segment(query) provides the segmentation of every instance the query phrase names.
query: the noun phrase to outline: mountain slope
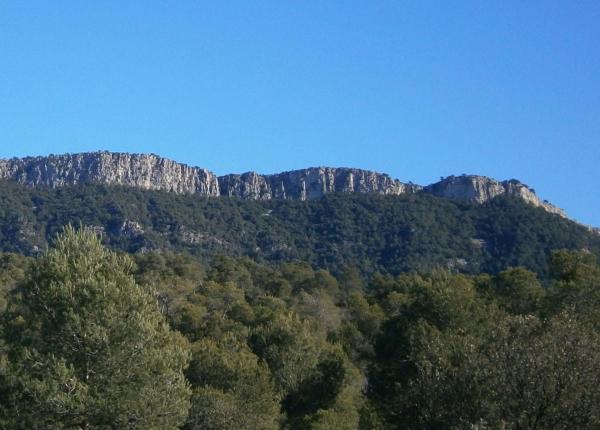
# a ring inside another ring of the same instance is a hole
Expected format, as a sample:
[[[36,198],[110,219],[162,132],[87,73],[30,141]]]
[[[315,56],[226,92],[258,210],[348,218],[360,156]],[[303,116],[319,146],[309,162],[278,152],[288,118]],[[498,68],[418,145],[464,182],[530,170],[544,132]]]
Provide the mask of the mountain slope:
[[[483,203],[499,195],[514,196],[550,212],[565,216],[562,210],[539,198],[532,189],[516,180],[500,182],[483,176],[467,175],[446,177],[437,183],[424,187],[410,183],[404,183],[385,174],[354,168],[315,167],[269,175],[263,175],[253,172],[226,175],[218,177],[208,170],[179,163],[151,154],[136,154],[101,152],[75,154],[53,155],[46,157],[29,157],[20,159],[0,160],[0,179],[12,180],[23,185],[36,187],[43,186],[53,188],[83,184],[121,185],[150,190],[162,190],[182,194],[190,194],[210,197],[231,196],[249,200],[308,200],[334,193],[348,193],[398,195],[416,193],[430,193],[440,197]]]
[[[427,271],[438,267],[473,273],[481,271],[496,272],[508,266],[523,265],[543,275],[547,272],[547,258],[551,250],[563,248],[588,250],[600,256],[600,236],[584,227],[513,197],[502,194],[483,204],[453,200],[422,193],[397,195],[361,194],[334,194],[311,200],[279,200],[259,201],[225,197],[210,198],[128,187],[97,185],[81,185],[56,188],[34,188],[0,180],[0,250],[31,255],[43,249],[63,225],[70,223],[91,228],[104,235],[104,241],[114,248],[129,252],[160,250],[186,251],[207,258],[219,253],[237,256],[248,256],[258,261],[276,263],[298,259],[339,273],[346,266],[356,266],[365,274],[381,271],[396,273],[408,270]]]

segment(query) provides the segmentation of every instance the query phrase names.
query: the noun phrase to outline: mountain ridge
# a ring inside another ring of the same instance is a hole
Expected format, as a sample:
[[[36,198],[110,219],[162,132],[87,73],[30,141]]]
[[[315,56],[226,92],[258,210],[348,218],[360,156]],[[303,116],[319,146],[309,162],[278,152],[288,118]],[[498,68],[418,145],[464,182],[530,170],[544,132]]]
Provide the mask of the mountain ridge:
[[[0,159],[0,179],[11,180],[27,186],[46,186],[54,188],[85,183],[93,183],[130,186],[150,190],[161,190],[184,194],[192,194],[209,197],[228,196],[249,200],[308,200],[332,193],[370,193],[393,195],[422,192],[445,198],[482,203],[504,194],[519,197],[528,203],[560,216],[567,217],[563,210],[538,197],[533,189],[515,179],[501,181],[481,175],[448,176],[433,184],[423,186],[394,179],[390,175],[363,169],[344,167],[313,167],[265,175],[253,171],[218,176],[209,170],[181,163],[153,154],[148,154],[98,151],[92,152],[5,159]]]

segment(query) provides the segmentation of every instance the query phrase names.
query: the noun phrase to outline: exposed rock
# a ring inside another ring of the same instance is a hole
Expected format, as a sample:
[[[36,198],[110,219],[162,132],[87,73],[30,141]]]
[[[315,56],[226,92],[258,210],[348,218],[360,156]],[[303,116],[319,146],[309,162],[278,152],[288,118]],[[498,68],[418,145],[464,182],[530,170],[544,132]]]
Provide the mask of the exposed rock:
[[[320,197],[326,194],[335,193],[373,193],[397,195],[418,190],[420,187],[410,184],[405,184],[384,174],[359,169],[343,168],[316,167],[270,175],[260,175],[254,172],[248,172],[241,175],[228,175],[219,177],[219,184],[222,196],[236,196],[244,199],[265,200],[275,199],[306,200]]]
[[[592,233],[600,235],[600,228],[588,226],[586,226],[591,233],[592,231]]]
[[[282,199],[297,199],[304,200],[319,197],[325,194],[335,192],[377,193],[395,195],[417,190],[417,186],[402,183],[386,175],[359,169],[318,167],[270,175],[260,175],[254,172],[226,175],[218,178],[208,170],[179,163],[151,154],[136,154],[101,152],[75,154],[53,155],[46,157],[28,157],[20,159],[0,160],[0,179],[10,179],[27,186],[38,186],[59,187],[87,183],[131,186],[145,189],[170,191],[181,194],[195,194],[205,196],[235,196],[245,199],[259,200]]]
[[[0,179],[11,179],[28,186],[41,186],[58,187],[83,183],[98,183],[112,185],[123,185],[155,190],[164,190],[182,194],[198,194],[206,196],[219,196],[219,191],[217,177],[207,170],[185,165],[150,154],[134,154],[101,152],[76,154],[52,155],[45,157],[29,157],[21,159],[0,160]]]
[[[185,227],[181,226],[179,230],[179,236],[183,242],[192,245],[197,245],[203,242],[204,235],[191,230],[186,229]]]
[[[481,176],[462,175],[464,176],[450,176],[441,180],[441,181],[424,188],[424,191],[440,197],[462,200],[473,201],[479,203],[484,203],[506,192],[503,186],[500,182]]]
[[[482,176],[469,175],[451,176],[424,188],[410,183],[404,183],[387,175],[366,170],[350,168],[315,167],[269,175],[263,175],[253,172],[218,177],[208,170],[179,163],[151,154],[136,154],[101,152],[75,154],[53,155],[46,157],[29,157],[20,159],[0,160],[0,179],[9,179],[28,186],[40,186],[57,187],[87,183],[129,186],[153,190],[161,190],[184,194],[192,194],[209,197],[220,196],[232,196],[250,200],[309,200],[333,193],[373,193],[389,195],[397,195],[421,191],[441,197],[484,203],[500,195],[506,194],[518,197],[535,206],[541,207],[550,212],[565,216],[562,210],[539,198],[532,189],[516,180],[502,182]],[[199,239],[187,236],[186,240],[194,241]]]
[[[86,225],[85,228],[86,230],[90,231],[96,235],[99,236],[103,236],[105,233],[105,229],[103,226],[93,225]]]
[[[180,226],[178,230],[179,237],[181,241],[189,245],[209,244],[213,245],[217,245],[223,247],[227,245],[226,241],[218,237],[189,229],[184,226]]]
[[[478,238],[473,238],[470,240],[473,245],[478,248],[484,248],[488,246],[488,244],[486,240]]]
[[[140,236],[145,232],[141,224],[137,222],[129,220],[125,220],[120,227],[119,232],[122,235],[131,238]]]
[[[269,200],[273,198],[273,192],[271,186],[265,176],[252,172],[248,172],[243,174],[233,174],[222,176],[218,178],[220,191],[220,194],[224,196],[235,196],[243,199],[258,200]]]
[[[424,188],[424,192],[430,193],[436,196],[440,197],[484,203],[500,195],[504,194],[518,197],[531,204],[537,207],[541,207],[550,212],[566,217],[563,210],[538,197],[533,189],[515,179],[500,182],[494,179],[483,176],[471,175],[463,175],[459,176],[450,176]]]
[[[447,260],[446,264],[447,268],[451,270],[455,270],[464,269],[468,264],[467,260],[463,258],[454,258]]]

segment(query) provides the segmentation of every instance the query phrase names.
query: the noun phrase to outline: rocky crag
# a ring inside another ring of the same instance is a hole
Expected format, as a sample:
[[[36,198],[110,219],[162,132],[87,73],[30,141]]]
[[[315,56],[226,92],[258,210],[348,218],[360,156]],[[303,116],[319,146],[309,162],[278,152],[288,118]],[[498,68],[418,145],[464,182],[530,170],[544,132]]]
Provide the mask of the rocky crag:
[[[548,211],[562,216],[566,216],[563,210],[538,197],[533,189],[515,179],[504,181],[498,181],[494,179],[482,176],[474,175],[462,175],[460,176],[449,176],[436,183],[424,187],[423,191],[439,197],[464,200],[480,203],[484,203],[496,197],[504,194],[521,198],[525,201],[537,207],[541,207]]]
[[[219,183],[221,195],[240,197],[246,199],[262,200],[279,199],[306,200],[320,197],[330,193],[374,193],[396,195],[418,191],[421,187],[411,184],[405,184],[384,174],[358,169],[344,168],[317,167],[268,175],[261,175],[254,172],[248,172],[240,175],[232,174],[219,177]]]
[[[410,183],[404,183],[387,175],[361,169],[320,167],[291,171],[270,175],[263,175],[253,172],[226,175],[218,177],[208,170],[179,163],[151,154],[137,154],[102,152],[76,154],[52,155],[45,157],[31,157],[0,160],[0,179],[12,180],[27,186],[59,187],[87,183],[129,186],[152,190],[162,190],[183,194],[194,194],[207,197],[230,196],[255,200],[287,199],[292,200],[305,200],[317,198],[330,193],[373,193],[391,195],[421,192],[429,193],[441,197],[483,203],[503,194],[516,196],[535,206],[541,207],[550,212],[565,216],[562,210],[539,198],[532,189],[516,180],[500,181],[481,176],[467,175],[447,177],[434,184],[424,187]]]
[[[10,179],[27,186],[47,186],[52,188],[85,183],[98,183],[110,185],[121,185],[153,190],[164,190],[184,194],[198,194],[208,196],[219,196],[219,187],[217,176],[205,169],[192,167],[150,154],[136,154],[101,152],[90,153],[55,155],[40,157],[15,158],[8,160],[0,160],[0,179]]]

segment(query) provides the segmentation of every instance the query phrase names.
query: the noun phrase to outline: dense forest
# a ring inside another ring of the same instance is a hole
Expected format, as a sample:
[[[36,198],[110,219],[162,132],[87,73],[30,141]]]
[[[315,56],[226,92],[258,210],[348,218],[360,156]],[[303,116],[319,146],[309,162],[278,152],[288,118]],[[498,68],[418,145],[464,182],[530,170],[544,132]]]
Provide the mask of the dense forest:
[[[105,248],[92,230],[68,228],[53,241],[53,248],[36,257],[4,253],[0,259],[1,310],[0,387],[0,427],[8,429],[178,429],[552,429],[597,428],[600,424],[600,268],[594,255],[585,251],[556,251],[550,254],[548,280],[543,284],[536,273],[516,266],[493,274],[468,274],[439,270],[423,273],[378,274],[365,278],[357,268],[348,267],[336,275],[302,262],[261,264],[248,257],[215,256],[209,264],[190,254],[160,251],[130,255]]]
[[[30,188],[0,181],[0,428],[5,429],[444,429],[600,429],[600,235],[580,225],[513,198],[497,198],[485,204],[468,204],[427,195],[332,195],[309,201],[244,201],[234,198],[204,198],[128,188],[87,185],[56,189]]]
[[[378,272],[396,275],[408,271],[427,273],[438,269],[470,274],[483,272],[495,274],[509,267],[523,266],[538,273],[544,280],[549,276],[548,263],[551,252],[557,249],[587,250],[600,257],[600,235],[574,222],[532,206],[517,198],[497,198],[485,205],[462,203],[425,194],[390,196],[367,194],[337,194],[310,201],[248,201],[225,197],[210,198],[131,188],[85,185],[54,189],[30,188],[7,181],[0,181],[0,251],[34,255],[44,250],[64,225],[86,226],[102,235],[104,243],[115,250],[133,253],[161,250],[192,253],[206,263],[217,253],[237,257],[246,256],[257,262],[273,265],[296,261],[306,262],[316,269],[325,269],[338,276],[348,267],[356,268],[365,278]]]

